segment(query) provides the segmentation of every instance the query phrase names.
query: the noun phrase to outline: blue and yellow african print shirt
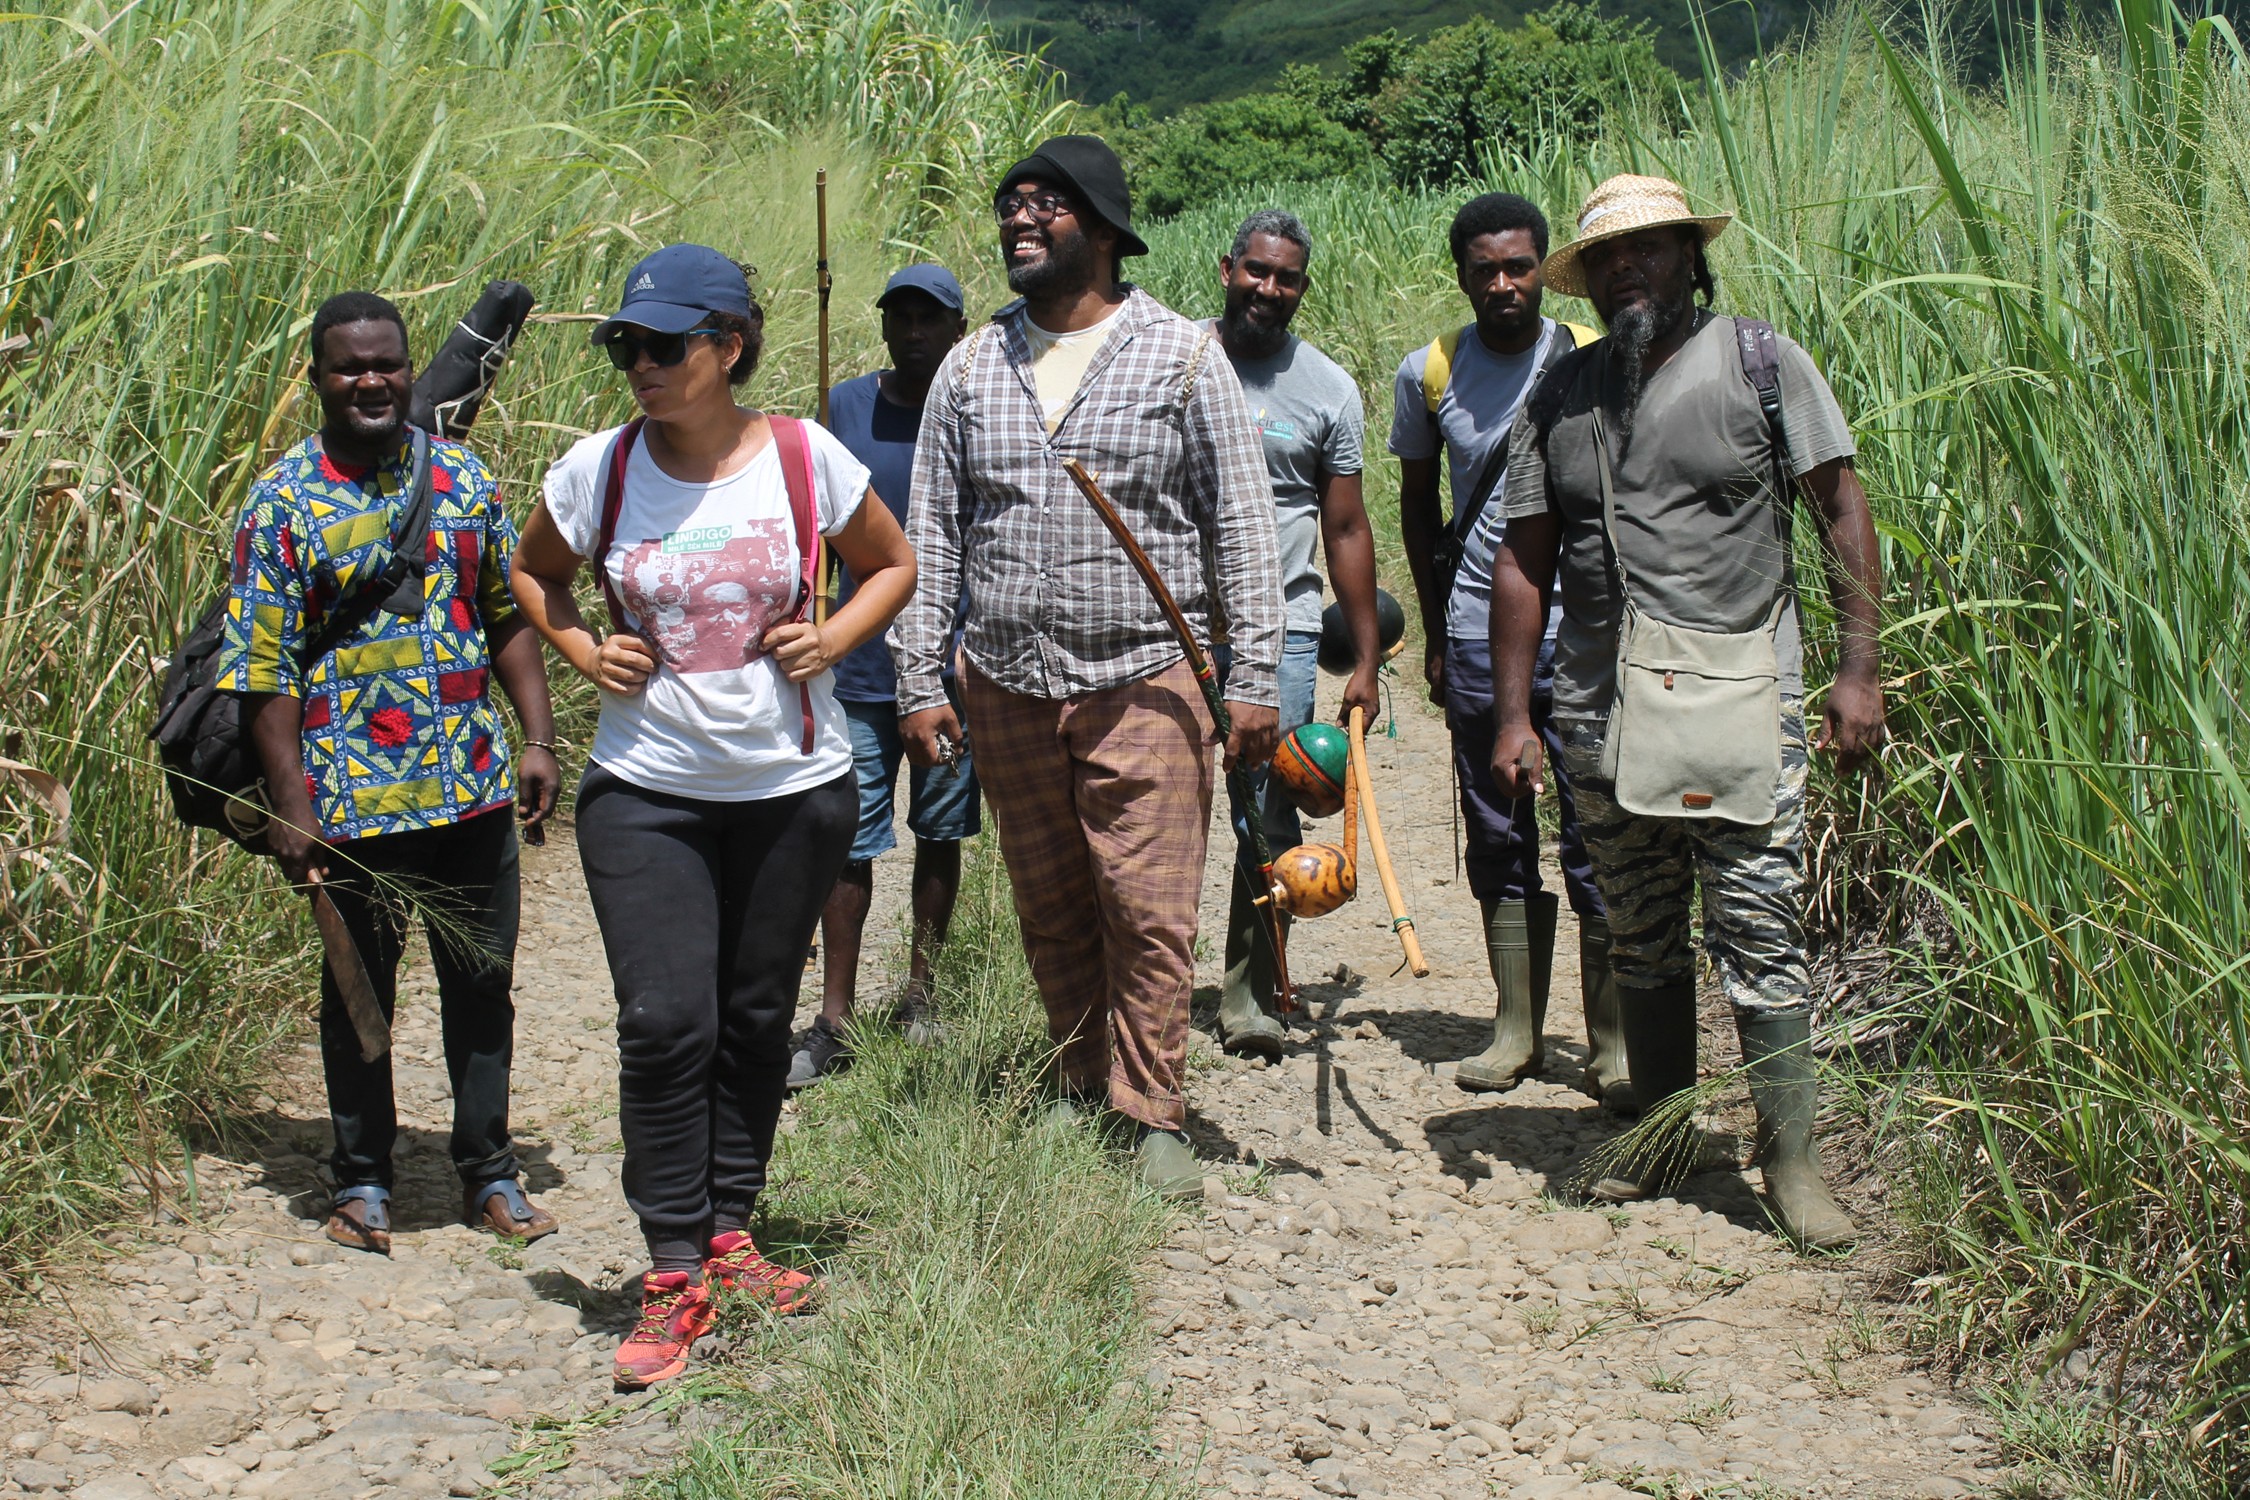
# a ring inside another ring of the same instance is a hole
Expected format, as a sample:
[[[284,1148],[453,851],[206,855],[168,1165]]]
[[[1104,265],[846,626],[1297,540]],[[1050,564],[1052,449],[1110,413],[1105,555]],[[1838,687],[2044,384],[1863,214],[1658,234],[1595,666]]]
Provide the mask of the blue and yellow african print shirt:
[[[386,568],[393,554],[391,536],[408,498],[410,445],[373,473],[330,460],[316,436],[295,447],[257,480],[245,505],[234,542],[232,588],[220,690],[290,695],[304,700],[304,767],[314,812],[330,841],[445,825],[512,801],[512,770],[500,716],[492,702],[488,632],[514,616],[507,575],[516,538],[486,467],[459,445],[432,438],[432,508],[421,616],[413,619],[379,609],[330,654],[300,670],[299,653],[342,599]]]

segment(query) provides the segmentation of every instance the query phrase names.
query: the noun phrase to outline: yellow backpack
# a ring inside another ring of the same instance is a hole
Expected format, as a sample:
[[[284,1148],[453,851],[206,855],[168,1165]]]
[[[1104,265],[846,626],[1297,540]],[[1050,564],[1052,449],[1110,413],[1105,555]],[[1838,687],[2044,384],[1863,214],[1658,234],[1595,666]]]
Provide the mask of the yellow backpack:
[[[1456,352],[1463,337],[1470,332],[1471,325],[1454,329],[1440,335],[1430,345],[1423,375],[1423,385],[1427,412],[1434,421],[1449,380]],[[1595,341],[1602,336],[1588,325],[1560,321],[1557,326],[1570,334],[1572,341],[1568,348],[1582,347]]]

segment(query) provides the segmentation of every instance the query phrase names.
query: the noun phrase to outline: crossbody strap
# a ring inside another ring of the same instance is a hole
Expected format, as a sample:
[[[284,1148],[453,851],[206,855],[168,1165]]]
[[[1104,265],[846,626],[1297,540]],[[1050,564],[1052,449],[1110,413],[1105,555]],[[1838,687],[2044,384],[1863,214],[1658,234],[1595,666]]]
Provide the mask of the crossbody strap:
[[[381,609],[415,619],[423,612],[429,529],[434,508],[433,456],[428,432],[412,427],[410,468],[412,488],[407,507],[391,535],[392,554],[381,573],[356,589],[339,607],[323,627],[299,652],[300,671],[308,669],[343,643]]]
[[[1603,534],[1613,580],[1619,599],[1621,616],[1633,608],[1624,564],[1615,529],[1614,483],[1605,424],[1598,398],[1591,411],[1592,433],[1596,453],[1598,482],[1602,503]],[[1788,591],[1785,572],[1782,582],[1777,583],[1773,601],[1767,613],[1766,629],[1774,628],[1787,601]],[[1624,650],[1625,634],[1621,618],[1619,637],[1620,652]]]
[[[624,608],[611,583],[607,567],[607,558],[614,543],[625,491],[625,473],[632,449],[646,420],[636,417],[625,425],[611,445],[605,465],[605,484],[596,545],[592,561],[610,619],[612,633],[623,633],[627,628]]]
[[[817,521],[811,447],[802,423],[791,417],[770,415],[769,424],[791,508],[800,565],[799,585],[790,623],[805,620],[819,579],[823,540]],[[801,753],[810,756],[815,749],[816,725],[810,681],[798,683],[802,722]]]

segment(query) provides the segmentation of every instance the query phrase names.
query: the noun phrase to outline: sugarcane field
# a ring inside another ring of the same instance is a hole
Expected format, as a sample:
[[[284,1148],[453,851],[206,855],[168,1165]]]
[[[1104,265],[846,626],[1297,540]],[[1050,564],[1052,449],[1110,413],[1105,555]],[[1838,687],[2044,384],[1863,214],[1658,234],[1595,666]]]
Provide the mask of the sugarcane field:
[[[1315,1500],[2236,1500],[2250,1486],[2250,313],[2250,56],[2231,0],[1902,8],[1839,0],[1557,0],[1547,5],[1008,0],[36,0],[0,16],[0,1446],[0,1497],[433,1496],[679,1500]]]

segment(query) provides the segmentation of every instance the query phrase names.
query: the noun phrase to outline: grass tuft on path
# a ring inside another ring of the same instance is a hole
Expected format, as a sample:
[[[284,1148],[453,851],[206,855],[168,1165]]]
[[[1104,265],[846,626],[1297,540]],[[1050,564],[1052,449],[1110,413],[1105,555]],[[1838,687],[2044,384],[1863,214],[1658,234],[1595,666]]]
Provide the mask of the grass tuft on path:
[[[778,1153],[779,1185],[761,1205],[760,1244],[784,1261],[818,1263],[829,1284],[816,1319],[755,1322],[732,1349],[734,1416],[652,1488],[663,1497],[785,1496],[829,1499],[1009,1496],[1009,1500],[1149,1500],[1187,1493],[1150,1441],[1156,1401],[1141,1378],[1148,1343],[1138,1278],[1170,1217],[1092,1126],[1042,1124],[1038,1078],[1049,1050],[996,847],[982,839],[970,844],[959,911],[935,981],[948,1036],[936,1050],[910,1048],[888,1029],[889,989],[864,985],[855,1068],[810,1090]]]

